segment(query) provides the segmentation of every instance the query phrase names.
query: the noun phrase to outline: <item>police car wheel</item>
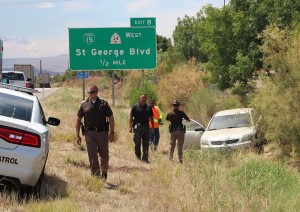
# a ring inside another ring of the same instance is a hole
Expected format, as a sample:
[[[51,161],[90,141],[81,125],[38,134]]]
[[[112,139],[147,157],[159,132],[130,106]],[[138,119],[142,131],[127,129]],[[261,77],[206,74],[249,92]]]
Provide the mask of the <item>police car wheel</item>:
[[[45,175],[44,172],[45,169],[43,169],[41,174],[35,186],[23,186],[20,191],[20,197],[26,199],[30,199],[31,197],[39,199],[41,196],[41,191],[44,175]]]

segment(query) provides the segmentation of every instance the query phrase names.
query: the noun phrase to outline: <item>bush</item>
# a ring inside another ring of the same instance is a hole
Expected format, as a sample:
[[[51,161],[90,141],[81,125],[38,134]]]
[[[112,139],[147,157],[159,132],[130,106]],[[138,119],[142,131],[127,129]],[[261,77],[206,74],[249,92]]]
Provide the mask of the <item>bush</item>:
[[[159,98],[159,102],[162,104],[163,108],[170,109],[172,105],[173,100],[177,99],[181,101],[182,108],[186,107],[189,97],[197,90],[201,87],[203,87],[202,78],[204,73],[197,69],[197,66],[193,64],[186,64],[181,66],[180,66],[160,80],[157,87],[157,94]]]
[[[200,87],[197,91],[192,94],[188,101],[188,103],[187,107],[193,118],[199,121],[203,124],[207,125],[210,119],[213,115],[216,112],[222,110],[236,108],[245,107],[241,102],[241,97],[239,96],[230,94],[229,91],[220,91],[216,89],[210,88],[206,88]]]
[[[266,139],[276,142],[282,146],[280,147],[287,147],[291,154],[298,157],[300,156],[300,133],[299,129],[300,123],[300,104],[299,100],[300,86],[300,77],[299,60],[300,54],[299,50],[300,42],[300,37],[298,33],[294,38],[287,30],[281,30],[275,26],[270,26],[264,33],[264,44],[262,47],[265,57],[264,61],[266,66],[274,68],[276,71],[276,75],[269,79],[265,79],[262,87],[257,92],[253,101],[254,107],[264,116],[263,123]]]
[[[215,100],[215,93],[213,90],[205,88],[199,88],[196,92],[192,94],[188,101],[188,105],[187,106],[188,110],[192,115],[193,113],[193,119],[195,119],[201,123],[207,125],[210,119],[215,112],[217,106]]]
[[[139,100],[139,99],[142,94],[146,94],[147,95],[147,99],[149,100],[153,98],[153,99],[157,99],[157,96],[155,90],[155,86],[152,82],[144,80],[144,82],[139,86],[134,86],[130,88],[128,92],[127,97],[129,99],[129,103],[131,107],[136,104]]]

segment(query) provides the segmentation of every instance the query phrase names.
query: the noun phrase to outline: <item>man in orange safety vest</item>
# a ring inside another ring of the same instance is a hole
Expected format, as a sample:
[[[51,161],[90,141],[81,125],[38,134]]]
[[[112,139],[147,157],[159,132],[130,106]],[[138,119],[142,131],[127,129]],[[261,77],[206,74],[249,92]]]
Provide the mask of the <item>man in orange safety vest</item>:
[[[159,140],[160,138],[159,125],[162,125],[162,113],[159,107],[157,106],[156,106],[154,98],[149,101],[149,103],[151,107],[153,112],[154,126],[154,132],[153,130],[150,130],[150,141],[150,146],[152,150],[156,150],[158,146]],[[152,125],[150,121],[149,120],[149,125],[150,129],[153,127],[152,126]]]

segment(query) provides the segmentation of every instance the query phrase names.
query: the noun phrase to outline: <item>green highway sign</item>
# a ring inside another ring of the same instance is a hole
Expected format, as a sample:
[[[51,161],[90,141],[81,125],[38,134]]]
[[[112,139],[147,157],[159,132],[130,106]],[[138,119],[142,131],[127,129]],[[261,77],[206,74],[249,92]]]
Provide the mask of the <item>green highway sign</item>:
[[[69,44],[70,70],[78,71],[81,70],[113,70],[152,69],[156,68],[157,63],[156,56],[156,32],[154,27],[137,27],[135,28],[127,27],[121,28],[69,28]]]
[[[154,17],[144,17],[140,18],[130,18],[130,26],[133,27],[148,27],[153,26],[151,27],[156,27],[156,18]]]

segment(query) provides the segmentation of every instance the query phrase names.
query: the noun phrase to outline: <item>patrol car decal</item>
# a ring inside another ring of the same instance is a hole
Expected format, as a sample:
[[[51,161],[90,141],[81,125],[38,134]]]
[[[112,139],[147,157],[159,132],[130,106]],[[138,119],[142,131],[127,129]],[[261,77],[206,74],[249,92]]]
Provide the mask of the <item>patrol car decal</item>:
[[[18,166],[17,158],[13,158],[2,156],[0,156],[0,162],[3,163],[17,164]]]

